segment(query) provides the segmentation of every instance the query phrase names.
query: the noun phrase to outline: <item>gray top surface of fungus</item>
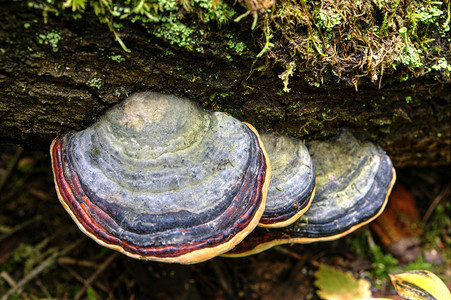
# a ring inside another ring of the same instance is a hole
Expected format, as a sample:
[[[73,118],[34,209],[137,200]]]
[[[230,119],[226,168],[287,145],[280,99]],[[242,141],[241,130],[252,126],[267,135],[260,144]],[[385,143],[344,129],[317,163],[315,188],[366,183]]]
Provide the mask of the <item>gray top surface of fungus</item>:
[[[89,186],[91,193],[96,196],[121,207],[123,225],[133,232],[134,227],[124,224],[139,222],[150,230],[158,228],[158,218],[146,224],[146,219],[142,219],[142,214],[152,214],[156,215],[183,212],[194,218],[209,210],[217,212],[208,216],[214,219],[207,225],[211,227],[219,226],[223,220],[214,220],[227,206],[224,202],[230,192],[238,190],[242,184],[248,168],[256,168],[256,164],[249,164],[256,143],[251,141],[250,128],[226,114],[206,112],[190,101],[166,95],[151,93],[139,93],[133,95],[119,105],[108,111],[104,117],[91,127],[83,131],[75,133],[68,139],[68,154],[81,182]],[[184,221],[182,216],[181,220],[174,220],[181,227],[202,224],[209,220]],[[252,174],[258,173],[253,169]]]
[[[375,215],[383,206],[386,200],[387,191],[390,189],[393,176],[393,166],[389,158],[382,149],[369,142],[361,143],[354,138],[348,131],[344,131],[335,139],[327,142],[315,141],[309,145],[309,150],[315,165],[317,177],[317,187],[316,194],[309,209],[305,215],[309,224],[299,227],[300,231],[317,230],[329,230],[330,232],[339,231],[364,221]]]
[[[350,233],[374,219],[383,211],[396,178],[395,170],[389,157],[381,148],[368,142],[364,143],[359,142],[346,130],[342,130],[340,135],[328,141],[312,141],[308,148],[314,164],[317,178],[316,192],[310,207],[301,219],[289,226],[278,228],[257,228],[239,244],[223,256],[238,257],[258,253],[277,245],[289,243],[306,243],[333,240]]]
[[[300,199],[305,199],[305,197],[310,197],[315,184],[315,175],[313,163],[306,146],[302,141],[285,136],[277,136],[270,134],[262,134],[261,137],[271,161],[271,179],[268,191],[265,214],[283,209],[288,209],[294,205]]]

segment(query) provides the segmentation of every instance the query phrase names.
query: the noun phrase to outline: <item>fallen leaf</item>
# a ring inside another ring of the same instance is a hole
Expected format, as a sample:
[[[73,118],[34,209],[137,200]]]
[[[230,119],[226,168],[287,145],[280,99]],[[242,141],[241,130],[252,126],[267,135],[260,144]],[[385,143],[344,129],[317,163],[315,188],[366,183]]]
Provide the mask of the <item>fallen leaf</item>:
[[[390,253],[403,263],[408,263],[416,260],[421,253],[420,240],[416,237],[422,234],[419,218],[419,212],[416,206],[415,201],[411,193],[405,188],[398,183],[393,189],[387,206],[382,214],[373,222],[369,225],[378,236],[380,240],[386,247]]]
[[[406,299],[421,300],[428,299],[447,300],[451,300],[451,293],[447,287],[440,278],[430,271],[422,270],[417,271],[410,271],[403,273],[393,275],[392,273],[389,276],[399,295]]]
[[[315,273],[316,280],[314,283],[318,289],[317,293],[320,298],[328,300],[339,300],[360,299],[371,298],[370,284],[366,279],[355,279],[351,272],[344,272],[327,265],[321,264],[319,268]]]

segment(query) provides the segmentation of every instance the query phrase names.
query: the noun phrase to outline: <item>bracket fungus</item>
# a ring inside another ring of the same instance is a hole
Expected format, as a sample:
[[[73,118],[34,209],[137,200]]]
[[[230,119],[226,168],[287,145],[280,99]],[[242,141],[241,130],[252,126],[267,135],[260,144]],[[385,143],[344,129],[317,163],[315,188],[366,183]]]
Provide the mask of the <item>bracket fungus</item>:
[[[263,213],[270,174],[269,160],[258,135],[254,128],[222,113],[205,111],[189,100],[156,93],[137,93],[112,108],[92,126],[82,131],[67,133],[56,138],[51,145],[52,164],[57,193],[62,204],[81,230],[101,245],[114,249],[134,258],[167,262],[194,263],[206,260],[227,251],[233,247],[254,229]]]
[[[228,257],[240,257],[255,254],[277,245],[289,243],[307,243],[333,240],[348,234],[376,218],[384,209],[396,177],[394,168],[390,159],[382,149],[368,142],[360,144],[348,131],[344,131],[332,141],[322,142],[315,141],[308,147],[315,166],[317,177],[317,184],[316,193],[309,209],[304,215],[306,219],[300,220],[289,226],[283,228],[271,229],[257,228],[249,236],[233,249],[224,255]]]
[[[269,186],[265,209],[262,218],[260,219],[259,226],[266,227],[283,227],[289,225],[297,220],[309,207],[315,191],[315,172],[312,159],[303,141],[285,136],[278,136],[271,134],[262,134],[261,137],[271,161],[271,181]]]

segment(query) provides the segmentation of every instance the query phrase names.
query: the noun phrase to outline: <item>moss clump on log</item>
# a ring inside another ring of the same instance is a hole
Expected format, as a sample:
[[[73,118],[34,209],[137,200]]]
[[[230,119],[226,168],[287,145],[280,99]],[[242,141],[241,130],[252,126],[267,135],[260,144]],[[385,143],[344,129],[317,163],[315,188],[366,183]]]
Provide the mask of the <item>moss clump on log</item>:
[[[451,63],[449,44],[450,38],[450,1],[416,0],[412,1],[392,0],[363,1],[359,0],[334,0],[308,1],[280,0],[276,2],[265,0],[241,0],[242,7],[223,0],[147,0],[127,1],[115,3],[111,0],[68,0],[63,3],[55,0],[45,1],[30,0],[29,5],[42,9],[44,13],[72,13],[75,20],[81,20],[87,11],[93,11],[101,22],[106,24],[124,50],[128,51],[127,44],[121,36],[121,30],[125,22],[139,23],[145,27],[150,36],[155,36],[169,43],[172,47],[200,53],[213,52],[232,62],[234,55],[248,54],[256,60],[263,55],[268,59],[255,65],[249,72],[264,71],[276,62],[286,69],[279,75],[284,85],[283,92],[289,92],[289,78],[298,72],[313,86],[319,86],[332,80],[346,81],[357,89],[362,78],[380,86],[384,75],[393,74],[397,69],[401,81],[431,73],[437,80],[450,81]],[[224,46],[220,51],[210,48],[213,39],[216,45],[219,38]],[[239,21],[241,26],[226,26],[232,20]]]

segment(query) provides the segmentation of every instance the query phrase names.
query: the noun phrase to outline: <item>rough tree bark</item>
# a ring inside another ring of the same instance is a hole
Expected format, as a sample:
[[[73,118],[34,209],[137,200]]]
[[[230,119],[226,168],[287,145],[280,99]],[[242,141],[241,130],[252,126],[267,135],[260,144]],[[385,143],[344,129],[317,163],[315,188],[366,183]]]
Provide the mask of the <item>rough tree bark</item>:
[[[131,51],[127,53],[121,47],[105,24],[100,24],[94,15],[75,22],[71,15],[63,13],[56,15],[20,2],[1,1],[0,20],[0,137],[2,142],[16,143],[26,147],[46,151],[52,139],[60,132],[82,129],[89,125],[109,107],[136,91],[157,91],[174,94],[195,100],[207,109],[224,111],[252,124],[260,131],[287,134],[308,140],[329,138],[334,135],[343,127],[347,127],[360,138],[372,140],[382,146],[391,156],[396,166],[444,165],[450,163],[450,79],[437,81],[432,75],[410,79],[401,83],[402,72],[384,76],[381,84],[362,78],[357,90],[349,80],[338,80],[335,75],[325,73],[326,83],[315,86],[299,72],[289,78],[290,93],[281,93],[283,84],[279,76],[285,69],[281,63],[267,63],[264,58],[254,59],[260,50],[257,44],[244,55],[226,58],[221,54],[225,48],[224,41],[212,40],[202,53],[191,51],[175,46],[149,34],[142,26],[128,21],[121,30],[121,39]],[[252,41],[251,19],[240,23],[229,22],[226,29]],[[266,72],[250,72],[259,66],[266,66]]]

